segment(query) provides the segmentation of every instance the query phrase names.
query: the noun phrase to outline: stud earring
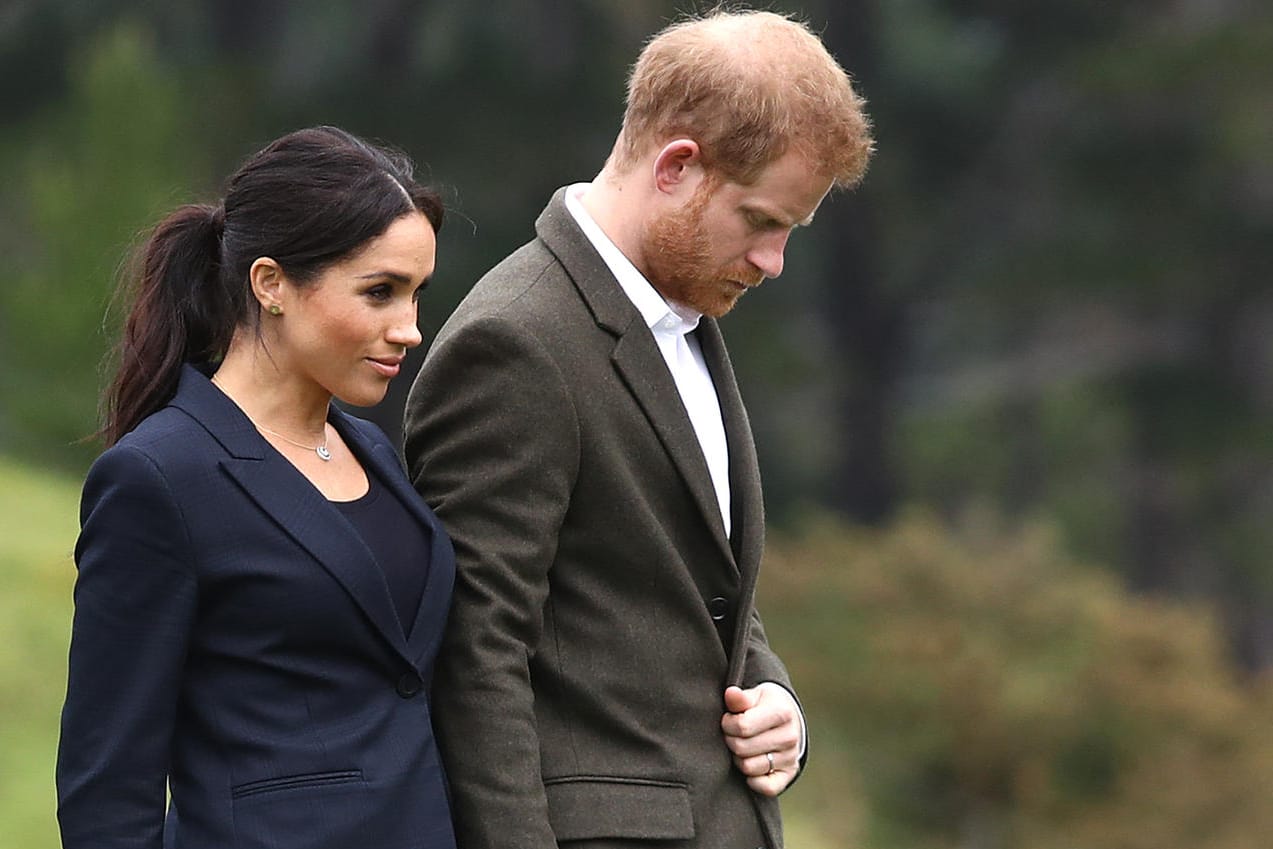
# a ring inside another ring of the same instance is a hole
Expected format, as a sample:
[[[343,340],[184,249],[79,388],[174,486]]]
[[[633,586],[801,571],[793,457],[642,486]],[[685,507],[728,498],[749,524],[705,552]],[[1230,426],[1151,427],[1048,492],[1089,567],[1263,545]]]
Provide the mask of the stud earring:
[[[272,315],[277,316],[282,314],[282,309],[280,305],[276,304],[271,304],[268,308],[268,312]]]

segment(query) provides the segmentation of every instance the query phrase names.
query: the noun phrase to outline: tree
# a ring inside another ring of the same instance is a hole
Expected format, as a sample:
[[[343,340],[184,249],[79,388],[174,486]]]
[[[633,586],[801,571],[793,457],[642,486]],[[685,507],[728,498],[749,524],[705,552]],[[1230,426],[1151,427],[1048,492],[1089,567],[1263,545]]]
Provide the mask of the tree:
[[[1,432],[12,449],[36,456],[66,468],[80,468],[97,450],[87,439],[93,434],[101,364],[117,314],[106,314],[121,261],[138,235],[174,204],[189,198],[207,177],[178,83],[160,67],[145,27],[125,21],[105,32],[80,55],[69,76],[69,99],[36,113],[11,146],[16,152],[12,179],[25,188],[20,227],[25,236],[16,254],[15,277],[0,289],[0,342],[4,347],[0,380],[6,400]]]

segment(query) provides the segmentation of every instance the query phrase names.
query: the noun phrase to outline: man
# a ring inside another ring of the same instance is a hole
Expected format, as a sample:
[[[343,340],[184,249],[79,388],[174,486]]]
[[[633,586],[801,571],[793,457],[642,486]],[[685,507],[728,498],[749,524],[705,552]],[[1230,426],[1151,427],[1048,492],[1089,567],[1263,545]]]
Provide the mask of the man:
[[[560,189],[536,223],[537,236],[481,279],[439,334],[408,399],[406,451],[412,478],[454,537],[459,567],[453,609],[434,684],[436,718],[461,849],[676,847],[739,849],[783,846],[776,797],[796,776],[804,760],[803,718],[783,665],[770,649],[752,604],[765,531],[759,477],[749,426],[717,324],[747,289],[781,273],[788,234],[810,220],[832,185],[853,185],[864,171],[871,144],[861,102],[843,71],[806,27],[771,13],[720,13],[668,27],[647,45],[632,72],[623,128],[596,181]]]

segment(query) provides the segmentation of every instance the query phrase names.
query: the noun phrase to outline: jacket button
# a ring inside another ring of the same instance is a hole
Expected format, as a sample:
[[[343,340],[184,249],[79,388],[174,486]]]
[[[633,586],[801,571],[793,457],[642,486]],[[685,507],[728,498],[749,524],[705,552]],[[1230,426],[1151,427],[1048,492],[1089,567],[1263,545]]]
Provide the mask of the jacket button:
[[[396,691],[399,696],[403,698],[411,698],[417,695],[421,690],[422,686],[422,682],[418,675],[413,672],[409,672],[402,675],[399,679],[396,686]]]
[[[717,596],[711,599],[708,604],[708,610],[712,619],[719,622],[725,618],[729,610],[729,603],[726,598]]]

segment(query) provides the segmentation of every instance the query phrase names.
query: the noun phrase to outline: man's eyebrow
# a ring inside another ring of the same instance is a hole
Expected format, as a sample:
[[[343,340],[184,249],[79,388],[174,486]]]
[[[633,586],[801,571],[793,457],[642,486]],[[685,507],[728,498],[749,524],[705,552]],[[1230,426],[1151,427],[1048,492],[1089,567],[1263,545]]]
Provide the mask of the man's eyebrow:
[[[759,217],[778,225],[789,229],[793,229],[797,227],[806,227],[812,224],[816,210],[803,220],[793,221],[781,213],[775,213],[759,207],[747,207],[748,214]]]

